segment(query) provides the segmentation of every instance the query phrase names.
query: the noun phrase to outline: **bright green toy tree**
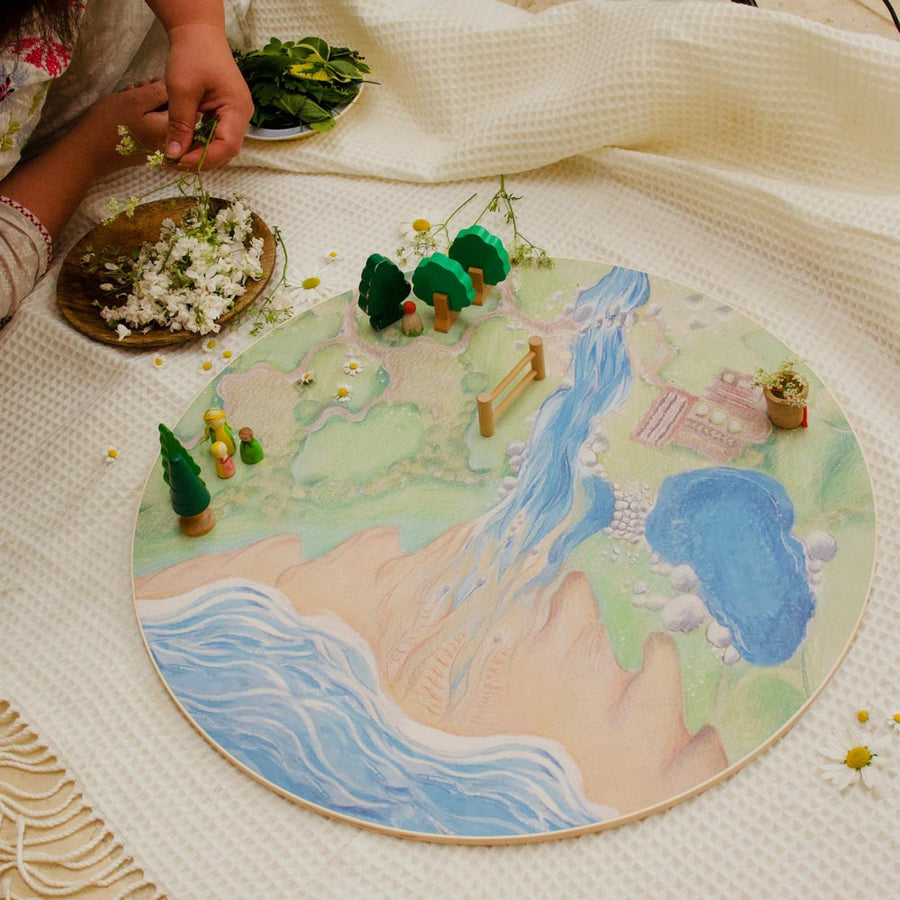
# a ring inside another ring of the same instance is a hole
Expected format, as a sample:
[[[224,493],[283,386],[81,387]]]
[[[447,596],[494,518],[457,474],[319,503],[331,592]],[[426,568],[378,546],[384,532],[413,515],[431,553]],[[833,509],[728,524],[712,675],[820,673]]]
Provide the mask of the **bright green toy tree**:
[[[447,332],[460,310],[472,304],[475,298],[475,291],[470,277],[458,262],[440,253],[435,253],[421,260],[413,274],[413,290],[416,296],[435,309],[434,327],[436,331]]]
[[[448,250],[448,256],[456,261],[467,271],[474,268],[482,270],[485,285],[497,285],[506,278],[510,270],[510,262],[508,254],[501,240],[496,236],[480,225],[474,225],[459,232]]]
[[[180,518],[182,531],[187,534],[202,534],[211,529],[215,522],[212,512],[209,508],[210,494],[200,474],[200,469],[187,450],[164,424],[160,424],[159,429],[162,467],[164,479],[170,490],[170,498],[173,509]]]

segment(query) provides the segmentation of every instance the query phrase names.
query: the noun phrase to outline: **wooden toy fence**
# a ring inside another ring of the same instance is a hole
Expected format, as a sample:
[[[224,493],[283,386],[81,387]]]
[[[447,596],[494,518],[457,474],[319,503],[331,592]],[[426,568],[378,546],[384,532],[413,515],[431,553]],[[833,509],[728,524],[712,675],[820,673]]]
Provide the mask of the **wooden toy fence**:
[[[495,421],[502,413],[525,388],[530,382],[543,380],[546,375],[542,339],[536,335],[529,338],[530,349],[496,386],[493,391],[480,393],[476,396],[480,433],[483,437],[493,436]],[[500,403],[495,407],[493,403],[530,361],[531,367],[513,387]]]

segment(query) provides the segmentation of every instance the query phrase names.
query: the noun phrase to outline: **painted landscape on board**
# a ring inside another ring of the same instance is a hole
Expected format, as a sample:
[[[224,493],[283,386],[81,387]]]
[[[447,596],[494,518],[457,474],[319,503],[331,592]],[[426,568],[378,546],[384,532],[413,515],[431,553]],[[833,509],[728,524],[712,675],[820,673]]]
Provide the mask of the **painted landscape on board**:
[[[200,539],[181,535],[158,464],[147,485],[135,528],[134,569],[138,615],[149,651],[168,689],[200,731],[227,756],[280,792],[336,817],[399,834],[438,840],[503,842],[579,833],[664,808],[733,771],[785,728],[828,678],[849,644],[866,601],[875,548],[875,514],[868,474],[854,434],[829,391],[810,371],[809,428],[773,430],[752,373],[792,355],[776,338],[722,302],[644,273],[587,261],[559,260],[551,270],[521,268],[441,335],[429,328],[431,309],[420,307],[425,334],[406,338],[396,324],[375,332],[351,292],[326,301],[258,341],[217,376],[172,429],[200,466],[218,522]],[[219,480],[204,435],[203,412],[222,407],[233,430],[249,425],[264,447],[264,460]],[[475,395],[493,389],[527,352],[532,335],[543,341],[547,378],[529,383],[499,418],[491,438],[479,434]]]

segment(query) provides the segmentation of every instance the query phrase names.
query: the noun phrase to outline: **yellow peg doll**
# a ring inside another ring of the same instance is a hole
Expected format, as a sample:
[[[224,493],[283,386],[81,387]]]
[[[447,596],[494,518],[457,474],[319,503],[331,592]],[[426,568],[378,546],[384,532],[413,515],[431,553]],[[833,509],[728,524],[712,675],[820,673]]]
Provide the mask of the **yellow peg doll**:
[[[228,456],[233,456],[236,448],[232,430],[227,421],[224,411],[218,408],[208,408],[203,416],[206,427],[206,436],[211,443],[220,442],[225,444]]]

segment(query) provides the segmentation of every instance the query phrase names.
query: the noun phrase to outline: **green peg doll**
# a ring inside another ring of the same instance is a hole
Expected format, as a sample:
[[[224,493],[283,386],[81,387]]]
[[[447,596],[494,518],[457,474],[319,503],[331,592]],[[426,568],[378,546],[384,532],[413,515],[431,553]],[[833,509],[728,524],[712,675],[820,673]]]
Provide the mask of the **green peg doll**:
[[[254,436],[253,430],[247,427],[243,427],[239,430],[240,446],[239,452],[242,462],[248,465],[252,465],[257,463],[262,460],[264,455],[262,447],[260,443]]]

